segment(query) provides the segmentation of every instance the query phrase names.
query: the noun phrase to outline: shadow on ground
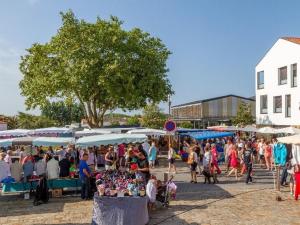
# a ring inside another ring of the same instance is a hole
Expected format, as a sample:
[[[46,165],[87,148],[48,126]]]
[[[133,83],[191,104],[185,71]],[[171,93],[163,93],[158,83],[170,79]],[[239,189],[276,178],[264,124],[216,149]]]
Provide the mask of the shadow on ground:
[[[66,203],[71,203],[78,202],[82,201],[80,197],[66,197],[58,199],[56,198],[50,198],[49,202],[46,204],[42,204],[37,206],[33,206],[33,199],[27,200],[22,199],[20,196],[1,196],[0,199],[1,203],[0,217],[17,216],[22,216],[27,215],[36,214],[55,213],[62,212]],[[16,197],[18,200],[18,205],[16,208]],[[6,200],[6,204],[3,204],[5,200]]]

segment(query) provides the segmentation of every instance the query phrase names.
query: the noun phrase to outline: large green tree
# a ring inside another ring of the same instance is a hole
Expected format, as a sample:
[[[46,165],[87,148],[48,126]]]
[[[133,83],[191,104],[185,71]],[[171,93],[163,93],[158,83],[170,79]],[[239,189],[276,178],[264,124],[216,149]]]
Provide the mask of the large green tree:
[[[59,102],[52,102],[41,107],[41,114],[46,117],[53,120],[57,121],[58,125],[60,126],[64,126],[72,123],[73,122],[80,123],[82,118],[84,118],[84,113],[82,108],[79,104],[75,103],[66,104],[66,103],[62,101],[57,101]]]
[[[131,110],[144,107],[150,102],[156,103],[167,100],[167,96],[172,93],[171,85],[167,77],[168,70],[166,64],[170,52],[159,38],[152,37],[136,27],[128,31],[122,28],[122,23],[117,17],[112,17],[108,20],[104,20],[98,17],[95,23],[87,22],[76,18],[72,11],[61,13],[62,19],[62,25],[49,42],[43,44],[37,43],[33,44],[21,58],[20,69],[24,77],[20,83],[21,92],[26,98],[26,104],[29,109],[44,106],[53,98],[70,99],[74,99],[78,101],[83,109],[86,118],[91,127],[102,126],[104,114],[109,110],[113,110],[117,108]]]
[[[251,105],[247,103],[243,102],[239,105],[239,107],[237,112],[237,116],[234,118],[233,119],[233,124],[237,126],[243,126],[250,125],[254,123],[254,119],[251,112]]]
[[[154,104],[149,104],[144,108],[141,120],[141,125],[144,127],[158,129],[162,129],[167,118],[167,115],[162,112],[158,105]]]

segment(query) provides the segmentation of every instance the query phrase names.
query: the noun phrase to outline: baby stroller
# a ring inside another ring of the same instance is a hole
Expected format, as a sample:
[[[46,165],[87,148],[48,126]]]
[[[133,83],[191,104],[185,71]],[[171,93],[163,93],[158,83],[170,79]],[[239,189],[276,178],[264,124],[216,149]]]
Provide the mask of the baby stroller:
[[[156,198],[157,201],[162,203],[163,207],[168,207],[170,202],[170,199],[175,199],[177,186],[175,185],[173,181],[172,181],[174,177],[172,176],[170,176],[170,178],[165,184],[158,187]]]

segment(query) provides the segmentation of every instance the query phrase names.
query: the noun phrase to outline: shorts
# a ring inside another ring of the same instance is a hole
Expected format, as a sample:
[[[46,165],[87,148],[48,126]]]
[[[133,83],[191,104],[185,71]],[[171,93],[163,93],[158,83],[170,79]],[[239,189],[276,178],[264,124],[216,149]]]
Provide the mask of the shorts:
[[[149,160],[149,164],[151,165],[155,165],[155,160]]]
[[[290,176],[290,183],[293,184],[294,184],[294,175],[292,173]]]
[[[170,160],[169,158],[169,163],[172,164],[174,164],[175,160],[176,159],[172,158]]]
[[[115,166],[113,165],[105,165],[105,170],[115,170]]]
[[[265,156],[264,158],[264,155],[259,155],[260,160],[264,160]]]
[[[197,162],[195,162],[191,164],[190,167],[191,172],[197,171],[196,170],[198,164],[197,163]]]

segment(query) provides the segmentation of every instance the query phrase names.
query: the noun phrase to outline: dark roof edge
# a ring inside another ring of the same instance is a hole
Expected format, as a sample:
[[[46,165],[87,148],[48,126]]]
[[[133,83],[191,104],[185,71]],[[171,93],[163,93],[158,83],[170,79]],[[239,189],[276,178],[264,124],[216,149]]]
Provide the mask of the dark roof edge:
[[[201,100],[185,103],[177,105],[171,106],[171,108],[179,107],[183,106],[194,105],[192,104],[197,104],[201,103],[215,100],[223,98],[231,97],[235,97],[240,98],[245,100],[254,101],[256,100],[252,98],[248,98],[236,95],[230,94],[231,95],[226,95],[212,98]]]

